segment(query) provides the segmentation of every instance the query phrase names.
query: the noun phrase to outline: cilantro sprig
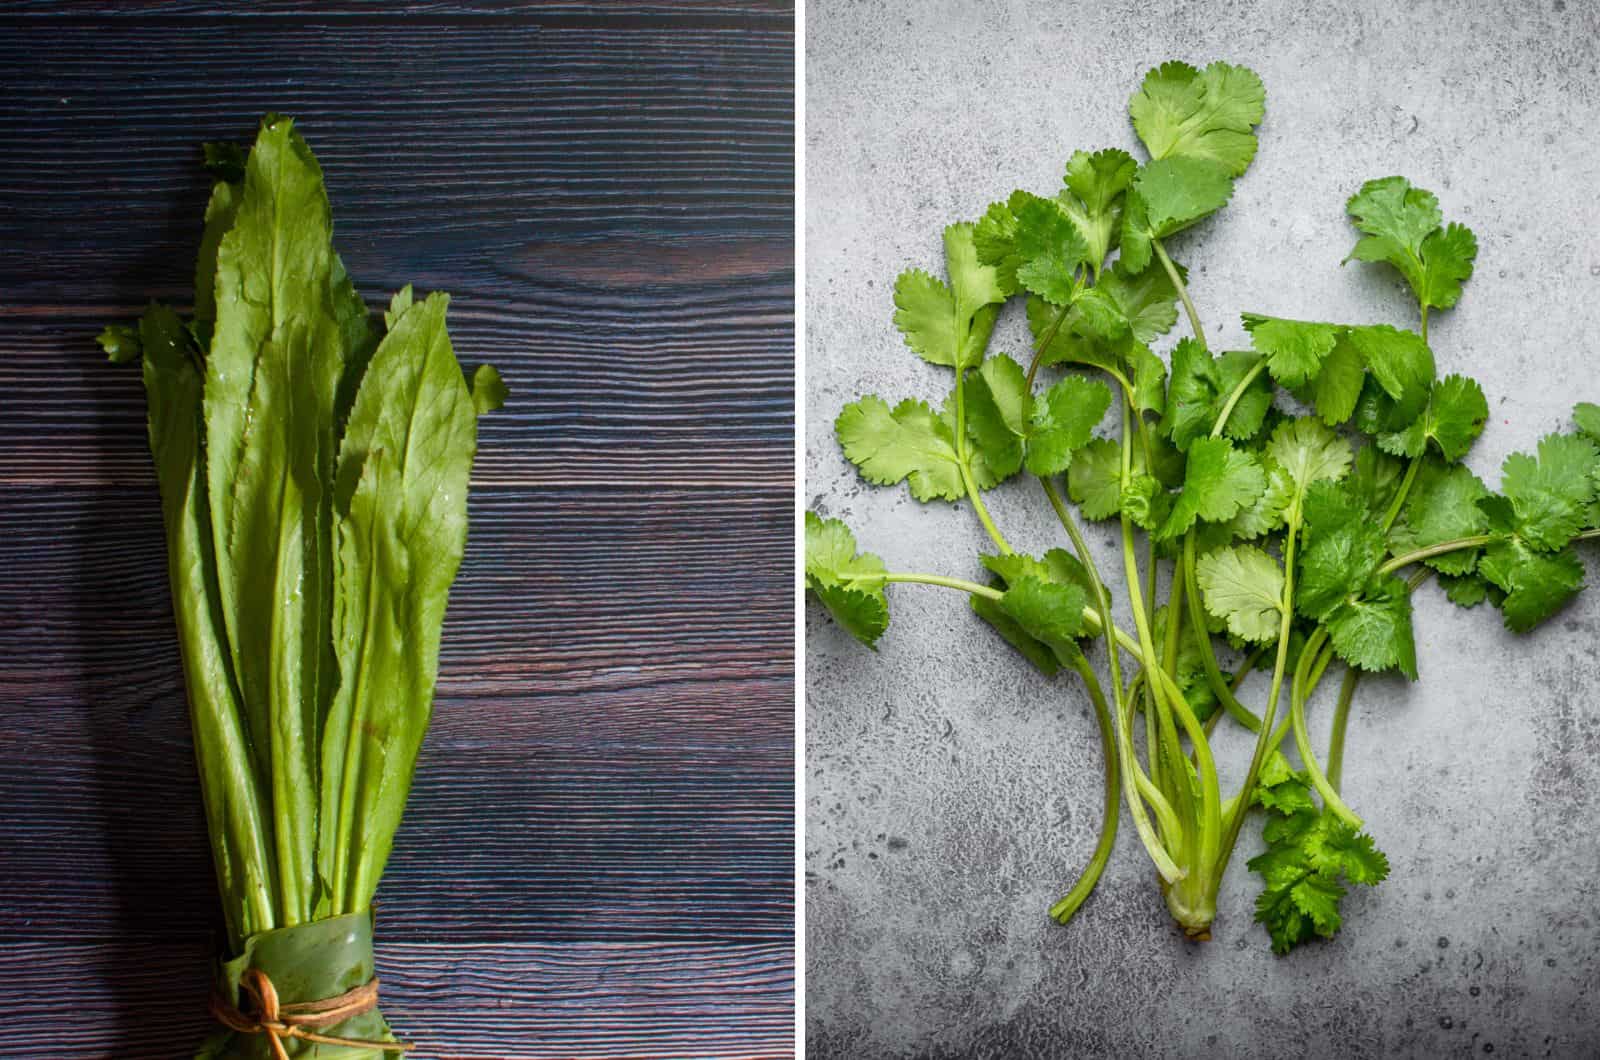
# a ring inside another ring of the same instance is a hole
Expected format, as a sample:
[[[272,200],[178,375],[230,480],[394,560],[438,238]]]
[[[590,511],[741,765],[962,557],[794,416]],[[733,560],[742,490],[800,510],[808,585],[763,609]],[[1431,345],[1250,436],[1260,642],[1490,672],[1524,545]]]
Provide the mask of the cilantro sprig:
[[[967,593],[974,613],[1045,675],[1078,674],[1099,722],[1108,792],[1100,840],[1075,886],[1050,912],[1065,924],[1090,894],[1107,862],[1123,805],[1159,875],[1169,910],[1190,937],[1209,938],[1220,883],[1252,809],[1263,808],[1265,852],[1248,863],[1264,882],[1256,911],[1278,953],[1339,930],[1348,887],[1383,881],[1390,866],[1340,788],[1349,715],[1362,674],[1394,671],[1413,681],[1425,671],[1413,637],[1412,596],[1430,579],[1463,608],[1490,602],[1519,633],[1546,621],[1583,586],[1576,544],[1600,536],[1600,405],[1578,405],[1574,427],[1504,461],[1497,493],[1462,463],[1489,417],[1483,389],[1465,375],[1441,374],[1429,337],[1430,315],[1456,307],[1474,270],[1478,243],[1469,228],[1445,220],[1438,197],[1397,176],[1365,182],[1345,204],[1357,238],[1347,258],[1395,272],[1416,301],[1414,319],[1333,322],[1302,318],[1303,305],[1270,306],[1241,314],[1250,349],[1212,352],[1173,248],[1211,222],[1255,159],[1266,94],[1251,71],[1220,62],[1201,69],[1170,62],[1149,73],[1128,107],[1145,160],[1117,147],[1071,153],[1058,189],[1012,191],[974,222],[945,229],[943,278],[912,268],[896,282],[894,322],[915,354],[951,371],[947,393],[863,398],[841,409],[835,427],[846,457],[874,484],[906,483],[916,501],[968,503],[992,545],[966,577],[890,570],[838,521],[807,513],[806,586],[842,627],[871,647],[887,632],[893,585],[917,582]],[[1021,475],[1032,479],[1060,523],[1066,543],[1036,556],[1017,552],[990,514],[983,494]],[[1210,742],[1225,722],[1255,735],[1251,762],[1226,798]],[[1033,347],[1021,358],[987,350],[997,316],[1010,300],[1023,302]],[[1101,575],[1079,521],[1111,521],[1120,539],[1121,580]],[[1309,723],[1310,705],[1330,669],[1341,674],[1327,741],[1319,754]],[[1113,594],[1123,594],[1131,629],[1113,620]],[[1190,332],[1171,341],[1181,311]]]

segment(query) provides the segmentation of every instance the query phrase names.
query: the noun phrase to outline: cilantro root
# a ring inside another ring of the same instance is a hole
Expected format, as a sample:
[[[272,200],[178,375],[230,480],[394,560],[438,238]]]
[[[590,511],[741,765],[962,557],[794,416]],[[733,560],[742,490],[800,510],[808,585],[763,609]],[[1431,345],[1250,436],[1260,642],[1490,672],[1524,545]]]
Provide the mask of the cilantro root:
[[[1396,175],[1363,183],[1344,205],[1358,236],[1347,258],[1397,273],[1415,298],[1415,319],[1396,323],[1339,323],[1244,312],[1250,349],[1212,353],[1173,241],[1224,208],[1255,157],[1266,92],[1253,72],[1218,61],[1201,70],[1174,61],[1149,72],[1128,107],[1145,161],[1119,148],[1071,154],[1061,187],[1041,194],[1020,189],[944,233],[944,276],[911,268],[894,285],[894,321],[913,353],[953,373],[943,401],[866,396],[840,410],[835,428],[844,453],[869,483],[906,486],[918,502],[967,503],[994,548],[963,575],[889,571],[840,521],[806,513],[807,590],[851,635],[874,647],[889,629],[891,585],[940,587],[966,594],[976,615],[1047,678],[1069,670],[1083,681],[1103,746],[1106,804],[1099,841],[1076,885],[1049,913],[1065,924],[1087,900],[1106,866],[1124,806],[1177,922],[1191,939],[1210,938],[1220,884],[1247,819],[1260,807],[1266,849],[1246,866],[1262,880],[1255,913],[1278,954],[1339,931],[1348,889],[1381,883],[1391,867],[1341,789],[1349,716],[1362,673],[1394,671],[1419,678],[1410,596],[1432,579],[1463,608],[1487,602],[1519,633],[1546,621],[1583,586],[1576,544],[1600,537],[1600,405],[1579,404],[1574,427],[1504,461],[1498,493],[1460,463],[1488,421],[1488,399],[1474,380],[1440,373],[1428,338],[1430,317],[1457,306],[1477,260],[1477,237],[1444,217],[1437,196]],[[1035,556],[1016,552],[983,501],[984,493],[1020,475],[1035,479],[1070,545]],[[1115,520],[1130,629],[1113,622],[1113,577],[1101,576],[1079,520]],[[1023,301],[1034,347],[1026,361],[987,351],[998,312],[1012,299]],[[1243,777],[1219,777],[1209,741],[1229,723],[1255,737]],[[1319,749],[1309,709],[1330,667],[1341,675],[1327,743]],[[1180,308],[1189,332],[1160,355],[1154,347],[1179,324]]]

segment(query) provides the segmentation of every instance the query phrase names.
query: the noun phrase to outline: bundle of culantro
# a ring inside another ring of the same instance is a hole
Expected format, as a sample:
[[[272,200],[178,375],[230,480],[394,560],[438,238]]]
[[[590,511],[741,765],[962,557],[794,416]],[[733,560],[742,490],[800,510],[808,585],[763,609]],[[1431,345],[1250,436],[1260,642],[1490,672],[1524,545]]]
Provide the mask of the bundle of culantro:
[[[1115,148],[1070,156],[1061,188],[1042,196],[1018,189],[976,221],[944,229],[947,282],[912,268],[897,279],[894,322],[915,354],[954,373],[943,407],[867,396],[842,408],[835,427],[846,458],[873,484],[907,483],[915,500],[968,501],[994,550],[977,558],[986,580],[889,569],[838,520],[806,515],[806,585],[842,626],[871,647],[889,627],[887,584],[923,582],[966,592],[977,615],[1043,673],[1077,672],[1096,712],[1105,761],[1104,826],[1086,871],[1050,913],[1065,924],[1093,890],[1110,856],[1122,804],[1157,872],[1171,914],[1191,938],[1209,938],[1220,884],[1248,815],[1262,807],[1265,850],[1247,864],[1264,882],[1255,909],[1278,953],[1337,931],[1348,886],[1379,884],[1390,868],[1339,786],[1349,710],[1362,673],[1393,671],[1417,678],[1411,596],[1432,579],[1461,607],[1493,603],[1511,630],[1525,633],[1558,611],[1584,584],[1574,542],[1600,537],[1600,407],[1577,405],[1574,427],[1505,460],[1497,494],[1461,462],[1485,425],[1489,408],[1479,384],[1459,374],[1439,375],[1428,338],[1430,314],[1454,308],[1474,270],[1478,242],[1466,226],[1444,222],[1437,197],[1396,175],[1363,183],[1345,206],[1359,237],[1347,258],[1392,267],[1415,299],[1416,331],[1383,323],[1331,323],[1243,313],[1251,349],[1212,353],[1169,239],[1222,209],[1255,156],[1266,95],[1254,72],[1218,61],[1201,70],[1174,61],[1149,72],[1128,108],[1147,160]],[[987,508],[982,494],[1024,471],[1057,517],[1067,545],[1035,557],[1017,552]],[[1022,362],[986,352],[999,309],[1014,297],[1023,299],[1034,348]],[[1226,794],[1212,748],[1224,723],[1245,731],[1253,747],[1239,787]],[[1114,520],[1123,575],[1104,577],[1061,487],[1086,520]],[[1306,709],[1329,668],[1342,673],[1324,754],[1314,749]],[[1163,360],[1151,347],[1178,322],[1180,304],[1191,328]],[[1115,622],[1113,587],[1124,591],[1131,630]],[[1106,682],[1084,652],[1103,641]],[[1096,436],[1111,408],[1117,424]],[[1298,768],[1283,753],[1291,734]]]
[[[113,362],[141,360],[165,526],[171,586],[201,785],[226,927],[211,1010],[225,1028],[199,1052],[204,1058],[374,1057],[403,1050],[377,1009],[370,907],[398,826],[430,716],[446,600],[467,540],[466,498],[479,414],[499,406],[506,393],[493,367],[481,365],[468,385],[446,331],[446,294],[414,300],[409,286],[394,296],[381,322],[370,315],[333,248],[330,209],[319,165],[289,119],[268,115],[249,154],[229,145],[207,145],[208,168],[216,175],[199,252],[192,320],[154,303],[135,327],[108,327],[99,340]]]

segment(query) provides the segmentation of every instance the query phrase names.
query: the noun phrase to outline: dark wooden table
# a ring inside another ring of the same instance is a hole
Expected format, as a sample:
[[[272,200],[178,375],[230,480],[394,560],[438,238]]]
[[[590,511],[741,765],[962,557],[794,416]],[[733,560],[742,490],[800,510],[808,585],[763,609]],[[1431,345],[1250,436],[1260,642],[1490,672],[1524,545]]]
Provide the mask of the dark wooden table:
[[[0,1056],[182,1058],[203,1036],[215,892],[193,770],[138,371],[104,364],[92,336],[155,297],[186,306],[208,182],[196,163],[202,139],[249,139],[263,111],[294,115],[326,167],[340,250],[369,302],[406,283],[453,292],[452,331],[463,362],[498,364],[514,397],[483,424],[467,557],[449,607],[436,718],[380,899],[379,965],[390,1019],[430,1057],[767,1057],[793,1052],[793,12],[756,1],[558,5],[526,9],[474,4],[9,4],[0,17],[0,505]]]

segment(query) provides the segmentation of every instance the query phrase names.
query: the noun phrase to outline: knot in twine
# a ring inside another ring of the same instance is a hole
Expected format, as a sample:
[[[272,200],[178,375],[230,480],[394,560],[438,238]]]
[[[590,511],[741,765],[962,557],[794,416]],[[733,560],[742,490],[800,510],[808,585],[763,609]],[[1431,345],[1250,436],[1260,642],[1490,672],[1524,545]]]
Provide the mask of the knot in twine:
[[[283,1041],[290,1039],[391,1052],[406,1052],[414,1047],[409,1043],[377,1041],[320,1034],[314,1028],[328,1027],[369,1011],[377,1005],[379,980],[375,977],[365,984],[335,997],[309,1002],[280,1003],[275,987],[266,973],[251,967],[241,976],[239,987],[252,1003],[248,1013],[236,1007],[219,993],[213,993],[210,1008],[213,1017],[237,1033],[267,1035],[276,1060],[290,1060]]]

